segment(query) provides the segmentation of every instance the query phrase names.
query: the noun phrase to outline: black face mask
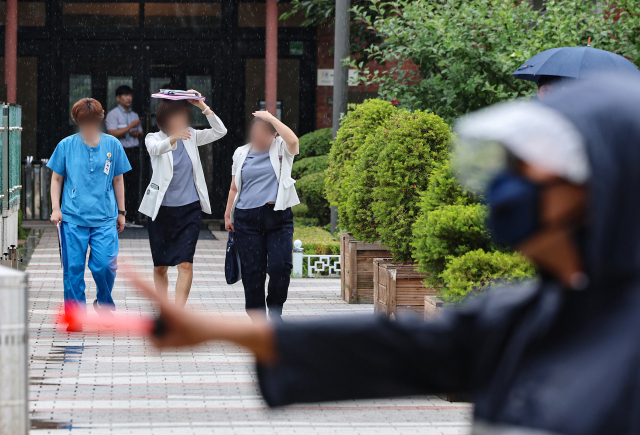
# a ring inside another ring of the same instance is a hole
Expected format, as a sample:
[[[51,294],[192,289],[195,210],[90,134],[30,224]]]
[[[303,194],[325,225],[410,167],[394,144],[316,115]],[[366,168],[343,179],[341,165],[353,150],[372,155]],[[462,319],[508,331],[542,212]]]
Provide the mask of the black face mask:
[[[533,235],[541,229],[540,216],[540,202],[542,186],[532,182],[525,178],[510,172],[504,172],[496,177],[490,185],[485,195],[490,210],[488,225],[493,237],[498,243],[514,247]]]

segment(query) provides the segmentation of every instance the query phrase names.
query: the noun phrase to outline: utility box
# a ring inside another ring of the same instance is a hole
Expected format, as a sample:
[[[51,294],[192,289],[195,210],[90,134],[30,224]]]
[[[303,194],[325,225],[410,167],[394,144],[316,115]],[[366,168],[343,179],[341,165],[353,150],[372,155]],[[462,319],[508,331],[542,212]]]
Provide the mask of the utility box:
[[[23,435],[28,435],[29,429],[28,396],[28,318],[27,314],[28,290],[27,274],[10,268],[0,266],[0,434]]]

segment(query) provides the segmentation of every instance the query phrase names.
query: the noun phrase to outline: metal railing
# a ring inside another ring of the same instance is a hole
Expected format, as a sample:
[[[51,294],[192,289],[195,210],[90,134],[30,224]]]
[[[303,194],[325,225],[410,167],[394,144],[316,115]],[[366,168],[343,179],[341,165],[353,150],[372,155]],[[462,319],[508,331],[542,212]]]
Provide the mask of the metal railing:
[[[292,270],[293,277],[339,277],[341,272],[341,262],[340,255],[326,255],[316,254],[304,255],[304,251],[300,240],[295,240],[293,250],[293,272]],[[305,269],[305,258],[306,260],[306,272]]]
[[[50,183],[52,172],[47,166],[48,159],[34,160],[33,156],[27,156],[22,165],[23,183],[22,207],[23,219],[28,220],[47,220],[51,214],[50,193]]]

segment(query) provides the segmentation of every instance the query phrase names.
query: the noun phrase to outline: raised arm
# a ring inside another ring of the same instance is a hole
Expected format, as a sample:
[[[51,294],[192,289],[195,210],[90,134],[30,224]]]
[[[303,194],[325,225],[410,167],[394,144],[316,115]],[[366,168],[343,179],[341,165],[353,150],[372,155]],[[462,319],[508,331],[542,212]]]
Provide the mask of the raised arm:
[[[226,128],[220,119],[208,106],[204,101],[194,100],[190,100],[188,101],[204,113],[207,119],[211,128],[200,130],[195,130],[195,138],[196,146],[200,146],[208,144],[218,140],[225,136],[228,133]],[[192,89],[188,92],[195,92],[199,95],[202,95],[197,91]]]
[[[187,128],[184,132],[167,137],[163,139],[158,139],[158,133],[149,133],[145,139],[145,144],[150,155],[155,156],[170,152],[176,149],[178,140],[185,140],[190,138],[191,134]]]
[[[299,154],[299,140],[295,133],[287,126],[270,113],[266,111],[258,111],[253,113],[253,115],[271,123],[282,138],[284,140],[288,150],[291,154],[295,155]]]

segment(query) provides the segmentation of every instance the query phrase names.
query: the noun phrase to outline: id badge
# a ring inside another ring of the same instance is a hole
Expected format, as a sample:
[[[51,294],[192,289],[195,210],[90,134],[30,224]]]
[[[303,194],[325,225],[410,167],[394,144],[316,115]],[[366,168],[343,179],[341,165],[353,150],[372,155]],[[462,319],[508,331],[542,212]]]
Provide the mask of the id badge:
[[[111,163],[110,159],[108,159],[105,161],[104,172],[107,176],[108,175],[110,170]]]

